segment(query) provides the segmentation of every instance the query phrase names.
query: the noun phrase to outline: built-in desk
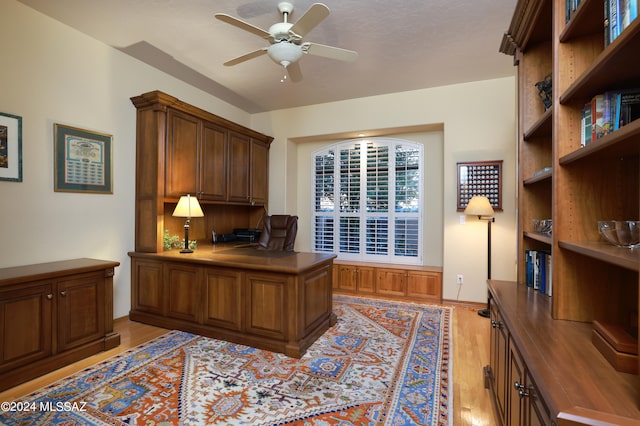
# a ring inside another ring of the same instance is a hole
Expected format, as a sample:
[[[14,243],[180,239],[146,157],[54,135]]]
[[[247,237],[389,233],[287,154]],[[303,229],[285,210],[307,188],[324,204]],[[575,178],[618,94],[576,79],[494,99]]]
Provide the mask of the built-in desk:
[[[131,274],[132,296],[130,316],[132,320],[166,328],[186,331],[250,346],[283,353],[289,356],[299,358],[315,340],[337,321],[332,309],[332,266],[335,255],[311,253],[265,251],[249,245],[235,244],[219,244],[200,247],[190,254],[181,254],[178,249],[159,253],[129,252],[132,261]]]

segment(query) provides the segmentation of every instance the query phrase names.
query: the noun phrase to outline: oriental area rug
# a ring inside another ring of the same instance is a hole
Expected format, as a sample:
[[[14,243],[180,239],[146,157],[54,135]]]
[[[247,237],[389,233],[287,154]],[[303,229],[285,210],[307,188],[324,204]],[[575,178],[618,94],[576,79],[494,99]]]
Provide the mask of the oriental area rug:
[[[178,331],[173,331],[68,377],[15,401],[13,411],[0,411],[0,422],[9,425],[304,425],[450,425],[452,402],[449,398],[452,369],[450,331],[451,308],[344,296],[334,296],[334,309],[339,321],[316,341],[301,359],[290,358],[284,355]]]

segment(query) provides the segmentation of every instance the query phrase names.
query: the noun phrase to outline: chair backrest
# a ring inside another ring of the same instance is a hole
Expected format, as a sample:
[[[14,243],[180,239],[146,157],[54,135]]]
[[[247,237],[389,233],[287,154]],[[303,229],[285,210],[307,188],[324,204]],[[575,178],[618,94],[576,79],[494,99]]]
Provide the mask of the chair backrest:
[[[289,215],[271,215],[264,218],[264,226],[258,244],[258,248],[267,250],[288,251],[293,251],[297,230],[297,225],[298,217]]]

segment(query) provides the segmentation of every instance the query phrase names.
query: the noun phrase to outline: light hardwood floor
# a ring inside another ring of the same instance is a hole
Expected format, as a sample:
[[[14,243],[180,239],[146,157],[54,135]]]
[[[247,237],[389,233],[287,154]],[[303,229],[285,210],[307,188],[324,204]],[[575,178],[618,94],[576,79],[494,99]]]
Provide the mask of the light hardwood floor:
[[[453,381],[449,396],[453,404],[453,426],[487,426],[496,424],[489,392],[484,386],[483,367],[489,363],[489,319],[477,316],[477,310],[482,306],[472,306],[454,305],[451,327],[451,336],[453,352]],[[128,349],[165,333],[167,330],[131,321],[125,318],[115,320],[115,330],[121,334],[121,345],[111,350],[90,357],[0,393],[0,402],[15,400],[38,389]]]

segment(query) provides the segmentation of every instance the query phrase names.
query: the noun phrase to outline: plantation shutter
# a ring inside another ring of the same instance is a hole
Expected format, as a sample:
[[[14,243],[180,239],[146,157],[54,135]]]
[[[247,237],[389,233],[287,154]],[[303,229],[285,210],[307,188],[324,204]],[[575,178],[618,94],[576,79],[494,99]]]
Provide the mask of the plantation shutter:
[[[345,141],[316,152],[313,156],[314,201],[312,238],[314,251],[335,253],[342,259],[411,263],[418,263],[421,259],[421,203],[422,145],[413,142],[388,139]]]

